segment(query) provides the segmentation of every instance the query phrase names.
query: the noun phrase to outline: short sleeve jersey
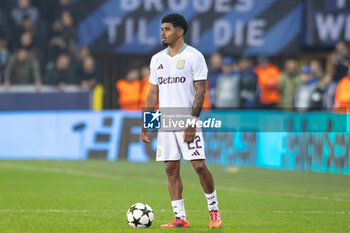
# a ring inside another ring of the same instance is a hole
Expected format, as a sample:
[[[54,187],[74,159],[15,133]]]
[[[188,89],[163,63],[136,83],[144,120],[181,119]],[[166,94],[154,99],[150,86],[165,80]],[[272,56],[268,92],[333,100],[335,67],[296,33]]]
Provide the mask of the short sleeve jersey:
[[[158,85],[159,91],[159,107],[192,107],[195,97],[195,89],[194,82],[200,80],[207,80],[208,71],[204,56],[199,51],[192,47],[185,44],[178,54],[172,57],[169,54],[168,49],[163,50],[152,57],[150,67],[151,74],[150,75],[149,82],[155,85]]]

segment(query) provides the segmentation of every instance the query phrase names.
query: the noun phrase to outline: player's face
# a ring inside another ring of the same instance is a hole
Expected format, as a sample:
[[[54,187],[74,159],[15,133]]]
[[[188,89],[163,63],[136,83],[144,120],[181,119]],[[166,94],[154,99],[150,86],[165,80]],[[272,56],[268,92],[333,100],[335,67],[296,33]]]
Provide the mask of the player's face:
[[[161,37],[163,45],[164,46],[168,46],[174,44],[179,37],[181,37],[180,29],[179,28],[175,28],[172,23],[163,23],[161,29]]]

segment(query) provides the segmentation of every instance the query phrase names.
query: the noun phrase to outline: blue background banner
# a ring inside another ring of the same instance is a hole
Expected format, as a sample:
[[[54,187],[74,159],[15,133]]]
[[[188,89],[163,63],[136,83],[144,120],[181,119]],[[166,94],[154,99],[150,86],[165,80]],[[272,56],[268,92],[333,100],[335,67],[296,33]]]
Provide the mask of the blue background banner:
[[[78,43],[79,47],[87,45],[91,47],[93,51],[122,54],[152,54],[162,49],[160,37],[161,18],[170,13],[179,13],[185,16],[189,23],[190,29],[185,38],[187,42],[207,55],[217,52],[229,53],[233,55],[278,55],[295,54],[299,51],[301,42],[303,1],[299,0],[288,1],[278,0],[241,0],[225,1],[203,0],[183,0],[179,1],[165,0],[152,1],[148,0],[103,0],[97,8],[88,7],[96,4],[94,0],[84,0],[85,8],[93,9],[79,21],[78,29],[79,39]]]
[[[9,112],[0,114],[0,159],[20,159],[83,160],[91,158],[102,158],[110,161],[125,160],[136,162],[145,162],[155,160],[156,143],[156,132],[150,133],[151,144],[144,144],[139,137],[141,127],[141,112],[111,111],[94,112],[88,111],[58,111],[56,112]],[[220,131],[204,132],[206,156],[208,162],[231,166],[244,166],[261,167],[292,170],[300,170],[350,174],[350,138],[349,115],[343,122],[339,121],[340,114],[324,113],[317,123],[325,126],[325,118],[337,129],[337,124],[341,124],[346,127],[344,131],[327,131],[328,127],[324,126],[325,132],[300,131],[301,128],[285,125],[285,131],[271,132],[261,131],[265,128],[260,128],[267,119],[276,117],[276,112],[256,111],[226,111],[224,112],[206,112],[206,114],[222,117],[235,115],[234,121],[243,126],[234,131]],[[287,119],[291,119],[295,122],[305,122],[313,114],[279,113]]]
[[[0,91],[0,111],[21,111],[48,110],[87,110],[91,109],[91,96],[90,92],[86,91],[65,92],[57,91],[50,91],[16,92]]]
[[[306,21],[305,34],[305,44],[309,46],[316,47],[332,47],[339,41],[345,41],[350,42],[350,1],[344,0],[307,0],[306,11],[306,16],[305,23]]]

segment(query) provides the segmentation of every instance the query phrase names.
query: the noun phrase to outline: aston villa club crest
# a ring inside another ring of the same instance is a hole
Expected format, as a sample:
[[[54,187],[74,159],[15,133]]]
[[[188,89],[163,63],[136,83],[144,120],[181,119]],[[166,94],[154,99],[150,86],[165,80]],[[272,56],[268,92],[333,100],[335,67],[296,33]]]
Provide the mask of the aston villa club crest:
[[[178,69],[182,70],[185,66],[185,60],[178,60],[177,63],[177,69]]]

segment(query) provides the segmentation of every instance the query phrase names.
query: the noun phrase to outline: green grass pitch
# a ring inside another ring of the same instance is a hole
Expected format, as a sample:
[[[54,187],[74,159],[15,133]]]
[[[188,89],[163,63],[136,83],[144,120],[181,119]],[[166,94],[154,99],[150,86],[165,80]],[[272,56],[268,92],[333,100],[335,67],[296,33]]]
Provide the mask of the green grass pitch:
[[[209,229],[206,201],[197,176],[189,163],[183,163],[181,169],[184,186],[184,197],[187,214],[191,225],[190,229],[160,229],[159,225],[167,223],[173,218],[164,170],[162,163],[142,163],[91,161],[82,162],[60,161],[0,161],[0,233],[15,232],[21,233],[30,232],[40,233],[63,232],[72,233],[83,232],[111,233],[130,232],[271,232],[350,232],[350,176],[302,172],[292,172],[254,168],[242,168],[235,174],[227,173],[222,166],[210,165],[216,184],[220,207],[223,217],[223,226],[219,229]],[[126,210],[137,201],[149,204],[155,212],[155,221],[149,229],[131,229],[126,222]]]

